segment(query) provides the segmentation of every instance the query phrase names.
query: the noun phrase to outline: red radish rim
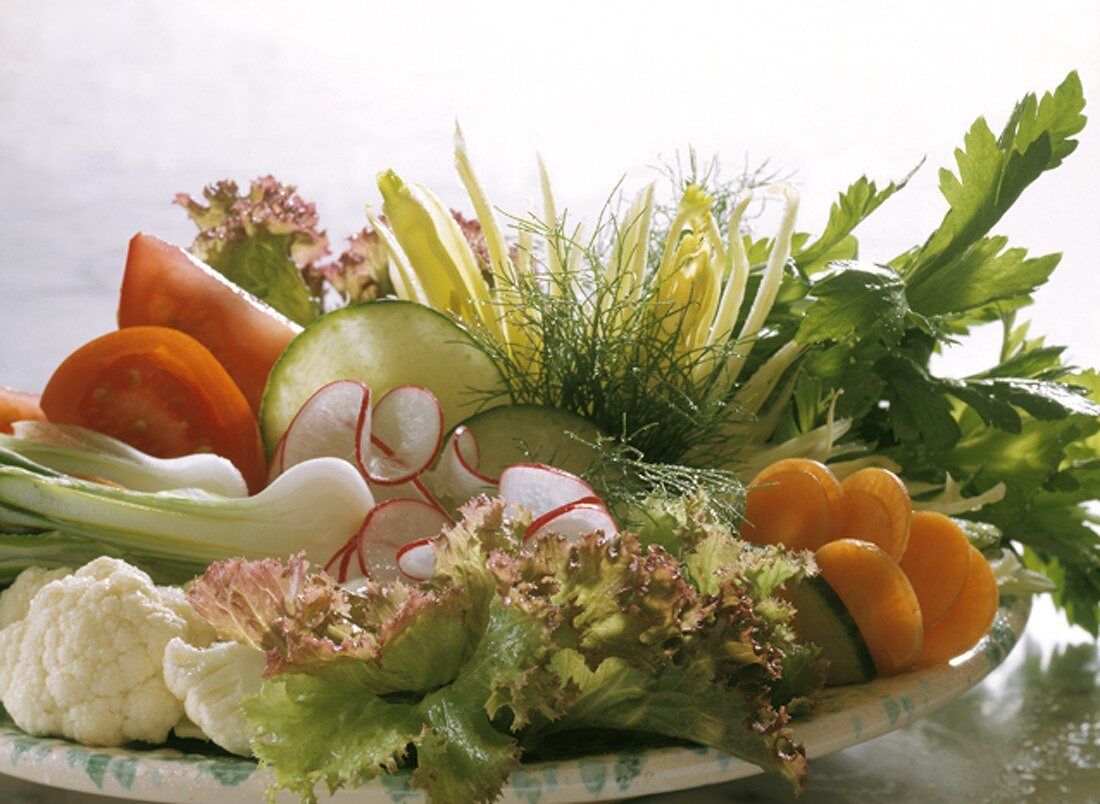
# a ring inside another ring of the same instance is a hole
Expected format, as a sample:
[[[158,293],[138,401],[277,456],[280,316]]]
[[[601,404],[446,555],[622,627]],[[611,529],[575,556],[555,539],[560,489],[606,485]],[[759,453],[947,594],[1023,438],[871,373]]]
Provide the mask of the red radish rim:
[[[417,477],[410,481],[426,499],[426,503],[437,509],[440,513],[444,514],[454,525],[455,520],[450,515],[444,507],[422,481]]]
[[[267,483],[270,484],[280,475],[285,471],[284,460],[285,442],[286,434],[285,432],[278,442],[273,452],[270,464]]]
[[[451,433],[451,438],[454,444],[455,454],[461,466],[472,475],[478,479],[488,484],[499,484],[499,477],[494,478],[482,472],[467,461],[460,447],[459,434],[468,432],[473,439],[474,448],[476,452],[475,460],[480,466],[480,446],[476,434],[464,425],[460,425]]]
[[[314,391],[298,409],[294,416],[281,437],[276,447],[280,463],[284,463],[285,445],[285,440],[300,417],[303,411],[318,394],[331,386],[342,383],[353,383],[363,389],[363,400],[360,405],[355,434],[356,442],[355,448],[357,457],[359,448],[358,439],[358,434],[366,414],[371,409],[371,388],[361,381],[350,379],[338,379],[329,382]],[[280,465],[279,475],[283,473],[286,469],[285,465]]]
[[[440,529],[455,525],[453,519],[436,503],[408,498],[394,498],[377,504],[368,512],[356,534],[352,539],[360,569],[366,578],[369,574],[364,554],[364,539],[365,533],[372,520],[379,511],[396,504],[406,505],[413,504],[424,506],[441,515],[447,521]],[[426,540],[424,539],[417,539],[398,549],[397,556],[401,556],[401,550],[409,544]],[[346,572],[347,559],[341,568]],[[342,583],[346,578],[342,580],[338,579]]]
[[[580,499],[563,505],[544,514],[531,522],[525,530],[521,541],[525,542],[534,536],[536,532],[553,519],[558,517],[567,512],[581,508],[588,510],[598,510],[606,514],[614,526],[618,529],[617,524],[602,500],[594,496]]]
[[[429,545],[433,543],[436,537],[424,538],[415,540],[404,545],[397,550],[395,560],[398,571],[412,580],[420,582],[424,580],[413,576],[404,571],[401,566],[401,557],[406,553],[412,549]]]
[[[395,504],[413,504],[425,506],[443,515],[452,526],[455,522],[445,511],[429,502],[412,498],[405,498],[395,498],[383,501],[377,504],[369,511],[364,519],[359,532],[362,533],[366,528],[377,512]]]
[[[590,491],[589,497],[597,497],[595,490],[585,481],[581,478],[574,474],[550,465],[530,462],[511,464],[502,471],[501,477],[510,470],[517,468],[536,469],[545,471],[577,481],[581,485]]]
[[[344,546],[337,550],[325,565],[325,572],[336,579],[338,583],[345,583],[348,579],[348,569],[352,554],[360,552],[359,548],[361,528]],[[360,554],[358,562],[363,577],[368,577],[368,572]],[[333,574],[332,567],[339,560],[338,569]]]
[[[438,433],[436,443],[426,463],[421,467],[395,479],[380,479],[373,476],[367,467],[367,461],[363,460],[361,447],[363,442],[361,436],[361,427],[357,427],[355,456],[361,472],[370,482],[385,486],[392,486],[411,481],[418,477],[434,464],[441,452],[445,437],[443,409],[438,400],[430,390],[422,386],[408,384],[394,387],[388,390],[379,400],[379,404],[387,397],[396,391],[407,389],[422,391],[430,395],[436,403],[436,410],[438,418]],[[393,458],[396,452],[371,432],[369,440],[372,446],[380,448],[387,458]]]
[[[381,479],[374,476],[367,467],[368,461],[363,461],[361,446],[363,442],[362,438],[357,434],[361,432],[357,427],[356,448],[356,462],[361,473],[370,483],[382,486],[395,486],[414,481],[423,473],[423,469],[392,479]],[[388,458],[394,458],[395,452],[378,437],[372,434],[369,437],[369,442],[373,448],[377,448]]]

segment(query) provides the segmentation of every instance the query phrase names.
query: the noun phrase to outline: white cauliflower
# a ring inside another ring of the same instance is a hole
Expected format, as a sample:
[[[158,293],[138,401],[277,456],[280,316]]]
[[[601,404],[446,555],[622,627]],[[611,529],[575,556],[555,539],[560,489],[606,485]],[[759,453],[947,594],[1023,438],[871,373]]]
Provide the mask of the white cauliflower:
[[[9,588],[0,593],[0,629],[6,628],[25,617],[31,600],[40,589],[50,582],[71,575],[73,570],[67,567],[51,570],[40,567],[31,567],[21,572]]]
[[[259,693],[266,659],[263,652],[237,642],[218,642],[207,648],[198,648],[179,638],[172,638],[164,651],[164,678],[170,691],[183,701],[187,718],[215,743],[229,752],[251,757],[250,741],[251,729],[239,706],[241,699]]]
[[[176,636],[195,644],[209,644],[214,632],[192,610],[180,589],[156,587],[147,574],[120,560],[101,557],[68,576],[44,585],[30,601],[25,618],[0,631],[0,699],[18,727],[36,736],[59,735],[90,745],[116,745],[135,740],[162,743],[183,713],[183,705],[166,686],[163,675],[164,646]]]

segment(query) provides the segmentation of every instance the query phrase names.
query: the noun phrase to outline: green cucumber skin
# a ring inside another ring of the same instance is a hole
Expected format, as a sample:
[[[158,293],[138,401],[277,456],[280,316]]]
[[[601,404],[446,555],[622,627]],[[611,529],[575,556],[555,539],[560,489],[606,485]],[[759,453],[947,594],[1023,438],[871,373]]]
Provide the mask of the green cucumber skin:
[[[477,346],[462,324],[434,309],[406,300],[386,299],[358,303],[330,312],[314,321],[287,346],[269,374],[259,413],[260,428],[269,457],[297,411],[310,395],[328,382],[340,379],[360,380],[371,386],[376,399],[391,388],[401,385],[421,385],[434,392],[444,409],[445,426],[449,428],[476,412],[509,401],[502,375],[494,361]],[[363,340],[371,338],[389,346],[364,353]],[[462,378],[468,380],[468,385],[442,385],[441,380]],[[389,362],[381,360],[381,353],[388,353]],[[374,319],[365,330],[363,321]]]
[[[829,660],[827,686],[869,682],[876,674],[874,662],[856,623],[840,598],[822,577],[816,576],[806,579],[789,593],[798,611],[795,621],[801,638],[820,647],[825,658]]]
[[[555,408],[530,404],[499,406],[476,414],[461,423],[477,436],[482,453],[481,472],[494,476],[507,465],[532,460],[551,464],[568,472],[581,473],[589,469],[594,455],[593,450],[563,434],[571,432],[592,443],[600,434],[599,429],[587,419]],[[510,438],[515,442],[515,454],[502,459],[508,448],[503,444]],[[525,442],[534,452],[533,456],[524,455],[523,448]],[[539,440],[544,444],[547,439],[555,439],[556,443],[540,448]]]

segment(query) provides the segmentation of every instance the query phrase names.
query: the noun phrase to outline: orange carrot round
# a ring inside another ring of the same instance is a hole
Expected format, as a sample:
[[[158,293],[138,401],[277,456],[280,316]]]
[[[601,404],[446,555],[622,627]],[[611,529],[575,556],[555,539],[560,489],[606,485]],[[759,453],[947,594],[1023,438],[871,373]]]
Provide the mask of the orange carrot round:
[[[959,596],[938,622],[925,631],[923,645],[917,663],[922,666],[944,663],[972,648],[991,629],[999,603],[999,593],[996,578],[987,561],[976,548],[969,546],[969,569],[966,582]]]
[[[831,532],[831,522],[840,498],[840,486],[832,472],[822,464],[806,459],[786,459],[771,465],[760,472],[753,480],[747,493],[744,520],[741,529],[742,538],[760,544],[782,544],[791,549],[815,549],[829,540]]]
[[[897,475],[885,469],[874,467],[858,471],[841,482],[843,496],[838,524],[833,536],[868,541],[877,545],[896,561],[904,554],[908,542],[912,507],[907,488]]]
[[[815,553],[822,576],[843,602],[855,621],[874,661],[878,673],[885,676],[910,667],[921,651],[923,631],[919,602],[908,579],[894,560],[874,543],[854,539],[841,539],[826,544]]]
[[[922,617],[926,630],[937,623],[959,597],[967,580],[970,560],[970,545],[962,529],[948,517],[936,512],[917,511],[912,516],[908,546],[899,563],[913,587],[921,607]]]

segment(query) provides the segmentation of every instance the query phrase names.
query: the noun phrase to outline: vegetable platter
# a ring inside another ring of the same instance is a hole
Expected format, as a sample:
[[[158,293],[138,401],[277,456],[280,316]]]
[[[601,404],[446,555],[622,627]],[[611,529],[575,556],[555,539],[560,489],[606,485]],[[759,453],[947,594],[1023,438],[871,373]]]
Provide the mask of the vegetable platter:
[[[899,255],[863,255],[853,231],[907,184],[859,178],[839,195],[820,234],[800,232],[798,190],[761,170],[731,178],[694,156],[631,195],[616,188],[596,220],[574,220],[539,159],[541,208],[513,215],[494,207],[457,128],[453,158],[470,210],[449,210],[432,190],[387,170],[377,176],[381,202],[336,257],[312,205],[270,176],[242,188],[227,180],[176,199],[199,229],[188,249],[140,232],[129,243],[115,329],[79,347],[57,367],[41,394],[0,388],[0,699],[7,714],[8,772],[66,786],[172,801],[221,794],[425,798],[435,802],[627,796],[769,771],[803,789],[809,759],[905,724],[966,690],[1003,659],[1022,631],[1033,592],[1050,592],[1072,621],[1097,634],[1100,568],[1095,502],[1100,492],[1100,380],[1027,328],[1024,310],[1060,255],[1033,256],[994,233],[999,219],[1029,184],[1070,157],[1085,122],[1080,80],[1072,73],[1054,91],[1021,99],[998,135],[979,117],[939,182],[948,207],[939,227]],[[939,377],[932,357],[985,326],[1004,333],[997,363],[970,377]],[[777,221],[761,232],[762,208]]]

